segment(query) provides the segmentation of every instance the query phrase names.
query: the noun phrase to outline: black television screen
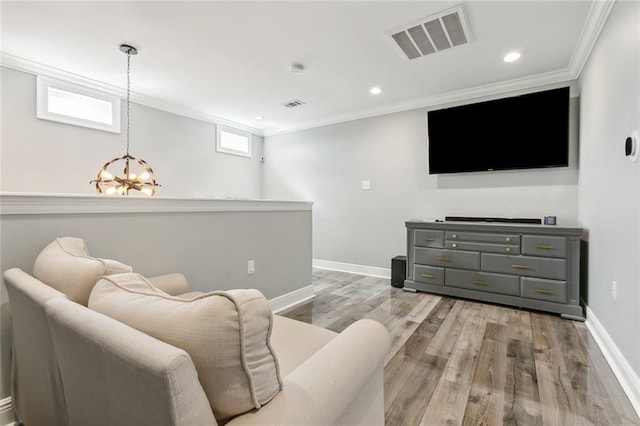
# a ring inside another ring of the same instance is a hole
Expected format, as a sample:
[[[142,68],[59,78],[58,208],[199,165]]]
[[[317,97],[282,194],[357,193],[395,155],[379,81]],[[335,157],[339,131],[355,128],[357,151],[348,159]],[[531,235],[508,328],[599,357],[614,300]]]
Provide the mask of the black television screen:
[[[568,166],[569,152],[569,87],[432,111],[428,111],[428,146],[429,174],[435,174],[481,171],[557,167]]]

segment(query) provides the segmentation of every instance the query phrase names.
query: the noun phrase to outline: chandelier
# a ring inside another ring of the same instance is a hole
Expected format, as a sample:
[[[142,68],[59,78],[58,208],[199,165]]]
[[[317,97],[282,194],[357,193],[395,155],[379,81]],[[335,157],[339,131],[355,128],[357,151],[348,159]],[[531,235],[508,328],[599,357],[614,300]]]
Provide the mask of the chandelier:
[[[123,44],[118,48],[127,55],[127,84],[126,127],[126,153],[123,157],[116,158],[104,164],[97,175],[97,179],[90,182],[91,184],[95,184],[96,190],[99,194],[114,195],[128,195],[131,190],[139,191],[148,196],[153,196],[156,191],[156,187],[161,185],[156,183],[154,174],[152,168],[142,159],[134,157],[129,154],[130,140],[130,63],[131,55],[137,55],[137,49],[129,45]],[[118,175],[115,171],[121,168],[123,168],[123,175]]]

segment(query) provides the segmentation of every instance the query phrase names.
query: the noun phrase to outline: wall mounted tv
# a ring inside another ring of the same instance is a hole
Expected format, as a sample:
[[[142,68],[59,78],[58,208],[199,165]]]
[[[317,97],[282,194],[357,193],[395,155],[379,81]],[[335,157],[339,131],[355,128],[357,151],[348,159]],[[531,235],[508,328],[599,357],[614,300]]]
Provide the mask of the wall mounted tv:
[[[569,87],[437,110],[428,112],[428,154],[430,174],[557,167],[568,166],[569,156]]]

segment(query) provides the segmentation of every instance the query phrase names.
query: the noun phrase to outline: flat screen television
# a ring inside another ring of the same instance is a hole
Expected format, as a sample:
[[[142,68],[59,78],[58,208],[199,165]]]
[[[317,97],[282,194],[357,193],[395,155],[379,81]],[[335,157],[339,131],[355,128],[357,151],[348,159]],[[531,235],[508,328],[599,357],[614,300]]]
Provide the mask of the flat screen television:
[[[428,112],[428,157],[430,174],[438,174],[483,171],[559,167],[568,166],[569,156],[569,87],[443,109]]]

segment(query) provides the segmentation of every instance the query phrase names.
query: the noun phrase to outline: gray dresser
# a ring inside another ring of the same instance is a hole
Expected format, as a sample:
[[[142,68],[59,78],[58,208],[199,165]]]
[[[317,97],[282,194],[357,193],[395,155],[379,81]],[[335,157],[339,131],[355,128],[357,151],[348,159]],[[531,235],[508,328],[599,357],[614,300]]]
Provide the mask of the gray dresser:
[[[407,234],[407,277],[404,285],[406,290],[417,290],[557,313],[566,318],[584,321],[584,314],[580,302],[580,243],[583,229],[576,227],[470,222],[438,222],[413,220],[406,222]]]

